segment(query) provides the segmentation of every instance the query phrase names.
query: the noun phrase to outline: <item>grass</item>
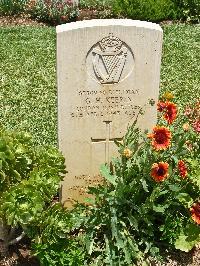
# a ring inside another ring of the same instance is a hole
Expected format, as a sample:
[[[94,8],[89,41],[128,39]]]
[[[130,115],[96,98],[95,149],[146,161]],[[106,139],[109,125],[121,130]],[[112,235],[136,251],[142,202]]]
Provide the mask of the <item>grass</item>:
[[[200,47],[200,25],[190,25],[178,24],[176,25],[170,25],[164,27],[164,39],[162,60],[161,75],[161,87],[160,85],[161,92],[166,91],[171,91],[176,95],[177,101],[180,105],[186,105],[187,103],[200,98],[200,63],[200,55],[199,51]]]
[[[0,29],[0,47],[1,51],[0,56],[1,65],[0,70],[1,76],[0,93],[1,103],[0,124],[7,128],[13,128],[27,131],[32,133],[36,142],[40,144],[57,144],[57,138],[56,133],[57,129],[56,112],[56,69],[55,65],[56,55],[56,51],[55,47],[56,43],[55,29],[48,27],[26,27],[16,26],[18,27],[4,28]]]
[[[31,27],[17,26],[15,27],[6,27],[0,29],[0,63],[1,61],[0,70],[1,75],[0,84],[0,105],[1,109],[0,116],[0,124],[4,127],[10,129],[16,129],[28,131],[33,135],[35,143],[40,144],[50,144],[57,145],[57,109],[56,105],[57,101],[56,96],[57,91],[56,86],[56,37],[55,28],[51,27]],[[200,67],[199,63],[200,59],[199,47],[200,29],[199,25],[185,25],[170,25],[164,26],[164,39],[162,63],[161,74],[161,94],[166,91],[173,91],[179,104],[184,105],[200,97],[200,77],[199,73]]]

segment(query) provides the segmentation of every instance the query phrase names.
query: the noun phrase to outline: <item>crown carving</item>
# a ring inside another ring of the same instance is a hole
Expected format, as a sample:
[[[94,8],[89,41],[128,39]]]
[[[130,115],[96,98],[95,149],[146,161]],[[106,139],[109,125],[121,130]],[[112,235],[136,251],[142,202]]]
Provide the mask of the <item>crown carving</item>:
[[[108,36],[102,39],[99,43],[100,46],[103,52],[115,52],[120,50],[122,46],[123,43],[122,42],[119,38],[115,37],[111,32]]]

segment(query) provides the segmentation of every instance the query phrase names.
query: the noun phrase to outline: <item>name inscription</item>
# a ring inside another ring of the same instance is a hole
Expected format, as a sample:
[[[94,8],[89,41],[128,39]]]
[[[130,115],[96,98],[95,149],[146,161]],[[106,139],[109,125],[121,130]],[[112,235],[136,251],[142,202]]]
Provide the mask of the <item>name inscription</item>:
[[[72,105],[70,114],[71,118],[99,117],[102,117],[106,115],[116,115],[114,116],[122,115],[127,116],[132,118],[137,115],[141,108],[141,106],[135,104],[134,95],[138,95],[140,91],[132,89],[120,90],[114,89],[116,90],[107,90],[109,91],[101,90],[100,91],[94,90],[93,91],[87,90],[79,90],[77,93],[77,97],[80,99],[81,105],[73,106]]]

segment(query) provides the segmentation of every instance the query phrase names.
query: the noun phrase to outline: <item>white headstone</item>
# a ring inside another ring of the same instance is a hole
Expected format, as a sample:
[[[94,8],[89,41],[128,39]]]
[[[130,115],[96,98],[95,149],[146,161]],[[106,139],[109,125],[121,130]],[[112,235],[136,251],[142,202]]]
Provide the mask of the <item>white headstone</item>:
[[[58,94],[58,127],[59,147],[66,158],[67,174],[62,185],[62,201],[69,207],[73,201],[85,197],[84,191],[86,186],[99,181],[99,166],[103,163],[109,163],[112,156],[117,155],[117,149],[114,143],[114,139],[121,140],[127,130],[127,126],[134,121],[141,107],[145,112],[138,122],[138,126],[142,129],[151,128],[156,122],[156,105],[149,104],[150,99],[157,102],[159,91],[160,69],[162,42],[162,30],[159,25],[153,23],[129,20],[94,20],[78,22],[57,26],[57,72]]]

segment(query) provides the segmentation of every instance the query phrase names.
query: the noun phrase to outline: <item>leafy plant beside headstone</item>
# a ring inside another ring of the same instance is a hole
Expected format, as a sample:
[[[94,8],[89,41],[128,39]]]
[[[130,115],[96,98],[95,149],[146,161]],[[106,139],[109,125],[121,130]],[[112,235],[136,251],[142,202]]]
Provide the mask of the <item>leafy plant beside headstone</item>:
[[[66,210],[58,203],[52,203],[52,197],[56,192],[65,170],[63,158],[56,149],[43,149],[33,148],[30,136],[24,133],[9,133],[2,130],[0,134],[0,173],[1,177],[0,198],[0,222],[1,256],[9,245],[18,242],[25,232],[32,239],[33,253],[39,258],[42,265],[133,265],[148,259],[149,255],[162,259],[159,253],[163,250],[168,251],[176,249],[188,252],[200,241],[200,211],[199,192],[200,188],[199,147],[200,140],[199,131],[199,102],[180,111],[172,100],[172,96],[169,92],[158,104],[158,111],[160,115],[158,123],[150,134],[143,133],[136,127],[136,123],[130,127],[122,142],[117,142],[121,156],[114,160],[111,168],[105,165],[101,166],[101,173],[105,178],[104,184],[89,188],[90,193],[95,196],[87,200],[87,205],[79,204],[72,210]],[[14,229],[20,226],[24,233],[19,237],[12,239]]]
[[[158,125],[154,128],[152,133],[147,135],[140,132],[134,125],[130,127],[122,143],[118,143],[121,154],[120,158],[115,160],[111,171],[106,165],[101,168],[101,172],[105,179],[105,184],[96,188],[90,188],[90,193],[94,195],[94,199],[89,200],[91,205],[86,208],[86,217],[83,226],[85,233],[86,248],[89,255],[87,262],[98,263],[102,265],[131,265],[151,256],[159,258],[162,250],[168,251],[177,249],[188,252],[200,241],[200,211],[199,192],[200,188],[199,149],[200,137],[196,122],[189,120],[186,115],[181,115],[177,118],[177,106],[170,100],[163,99],[158,105],[158,110],[161,115],[158,121]],[[199,102],[193,109],[199,110]],[[195,116],[195,121],[199,120],[199,116]],[[170,93],[165,97],[171,97]]]
[[[40,148],[35,148],[32,144],[31,137],[25,133],[15,133],[2,130],[0,132],[0,245],[0,255],[4,256],[7,254],[9,245],[16,243],[26,234],[29,232],[29,228],[37,225],[37,222],[44,211],[51,204],[52,198],[58,191],[60,181],[61,181],[65,172],[64,159],[57,149],[48,147]],[[22,233],[20,237],[15,238],[16,229],[20,229]]]
[[[41,265],[49,265],[53,266],[62,265],[67,265],[71,266],[80,265],[84,265],[85,256],[86,254],[81,246],[83,245],[82,241],[81,234],[77,235],[75,228],[80,224],[81,218],[77,219],[72,212],[63,209],[62,204],[56,203],[48,208],[40,217],[37,222],[37,226],[29,228],[29,234],[33,240],[32,248],[34,253],[40,261]]]

